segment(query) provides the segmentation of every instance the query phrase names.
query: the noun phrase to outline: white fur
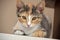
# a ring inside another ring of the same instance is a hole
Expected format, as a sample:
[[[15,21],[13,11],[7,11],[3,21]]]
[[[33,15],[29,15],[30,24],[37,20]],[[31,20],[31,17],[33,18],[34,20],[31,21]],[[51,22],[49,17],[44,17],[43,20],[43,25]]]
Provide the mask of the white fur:
[[[14,32],[14,33],[18,35],[19,34],[20,35],[25,34],[21,31],[16,30],[18,31]]]
[[[28,25],[32,24],[31,23],[31,16],[29,14],[28,21]]]

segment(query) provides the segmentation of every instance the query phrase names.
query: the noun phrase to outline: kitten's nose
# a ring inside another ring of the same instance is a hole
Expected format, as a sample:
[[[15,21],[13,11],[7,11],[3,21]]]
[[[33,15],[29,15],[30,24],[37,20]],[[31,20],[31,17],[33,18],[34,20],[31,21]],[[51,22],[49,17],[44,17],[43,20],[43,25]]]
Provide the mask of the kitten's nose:
[[[30,27],[30,25],[26,25],[29,27]]]

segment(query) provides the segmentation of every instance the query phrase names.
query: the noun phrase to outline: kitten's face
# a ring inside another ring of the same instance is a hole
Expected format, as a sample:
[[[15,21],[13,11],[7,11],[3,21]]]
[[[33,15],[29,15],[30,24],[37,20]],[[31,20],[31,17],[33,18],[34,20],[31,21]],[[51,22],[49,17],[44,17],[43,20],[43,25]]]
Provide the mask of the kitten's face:
[[[41,23],[42,19],[42,15],[41,14],[39,15],[35,14],[34,16],[32,12],[32,14],[29,14],[29,12],[23,12],[19,14],[18,20],[26,27],[31,27],[35,26],[40,23]]]
[[[20,4],[21,6],[18,5],[17,7],[17,15],[18,15],[18,19],[20,21],[20,23],[22,23],[23,26],[25,27],[35,27],[37,25],[41,23],[43,17],[42,15],[42,8],[40,8],[40,7],[38,8],[38,7],[35,6],[31,4],[23,5]],[[40,9],[39,8],[40,8]]]

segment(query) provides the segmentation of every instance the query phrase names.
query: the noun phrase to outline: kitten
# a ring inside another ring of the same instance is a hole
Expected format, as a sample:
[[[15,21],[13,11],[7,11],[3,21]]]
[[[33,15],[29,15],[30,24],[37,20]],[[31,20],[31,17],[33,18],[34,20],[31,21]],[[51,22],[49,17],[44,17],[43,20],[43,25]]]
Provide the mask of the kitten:
[[[14,28],[14,34],[23,35],[29,36],[40,37],[49,37],[50,33],[49,35],[50,29],[50,27],[48,21],[44,15],[43,13],[45,5],[45,0],[40,0],[42,1],[38,4],[36,6],[31,3],[25,5],[21,0],[18,0],[17,3],[17,11],[18,21]]]

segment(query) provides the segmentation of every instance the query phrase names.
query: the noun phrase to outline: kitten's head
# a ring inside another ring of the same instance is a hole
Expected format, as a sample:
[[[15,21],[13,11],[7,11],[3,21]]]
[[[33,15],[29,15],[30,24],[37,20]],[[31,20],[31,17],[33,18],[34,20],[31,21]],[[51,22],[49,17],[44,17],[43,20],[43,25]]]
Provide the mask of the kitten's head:
[[[20,24],[21,22],[23,26],[28,27],[33,27],[41,23],[43,16],[42,15],[45,5],[45,0],[43,0],[38,4],[36,6],[30,3],[25,5],[22,1],[17,1],[17,11],[18,19],[20,22]]]

